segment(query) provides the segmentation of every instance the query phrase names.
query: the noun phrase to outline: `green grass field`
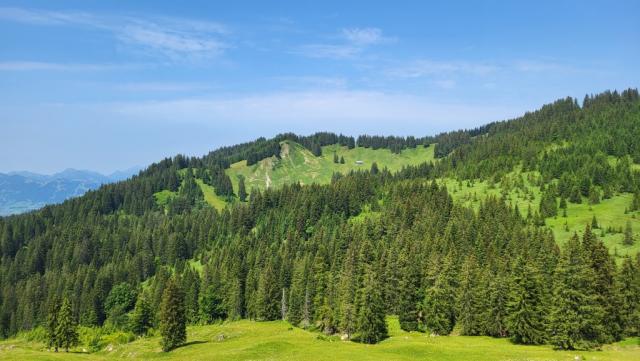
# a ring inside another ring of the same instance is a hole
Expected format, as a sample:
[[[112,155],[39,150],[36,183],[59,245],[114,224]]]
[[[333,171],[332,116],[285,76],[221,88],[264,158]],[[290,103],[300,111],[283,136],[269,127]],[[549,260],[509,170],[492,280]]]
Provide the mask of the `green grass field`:
[[[560,209],[557,217],[546,219],[546,225],[553,230],[555,238],[559,244],[563,244],[576,232],[580,235],[584,232],[586,225],[591,223],[594,214],[600,227],[595,232],[605,243],[609,248],[611,253],[621,257],[627,255],[634,255],[640,252],[640,212],[630,212],[625,214],[625,210],[631,205],[632,194],[624,193],[616,195],[609,199],[604,199],[598,204],[590,205],[585,198],[582,204],[568,203],[567,212],[567,218],[563,217]],[[537,173],[522,173],[515,171],[506,176],[509,185],[497,184],[491,185],[484,181],[459,181],[451,178],[441,179],[456,202],[477,208],[482,200],[489,196],[499,197],[504,196],[507,201],[518,205],[520,212],[526,217],[529,207],[534,211],[538,211],[541,195],[539,188],[530,182],[528,178],[535,178]],[[636,236],[636,242],[631,246],[624,245],[622,232],[628,220],[630,222]],[[514,186],[516,176],[523,180],[519,186]],[[608,232],[609,228],[614,232]]]
[[[203,194],[205,201],[211,206],[215,208],[220,211],[226,207],[227,203],[224,199],[218,196],[215,192],[214,187],[204,183],[201,179],[195,179],[196,182],[200,188]]]
[[[280,160],[273,156],[248,167],[245,160],[231,165],[227,172],[231,179],[235,190],[237,193],[239,174],[245,178],[245,185],[249,192],[252,188],[263,189],[270,187],[277,187],[295,182],[306,184],[316,183],[321,184],[329,183],[334,172],[347,173],[352,170],[369,170],[372,163],[376,162],[380,169],[386,167],[392,171],[396,171],[407,165],[414,165],[433,160],[434,146],[425,147],[419,146],[414,149],[405,149],[399,154],[395,154],[386,149],[376,149],[358,147],[350,149],[336,145],[322,147],[322,156],[316,157],[308,150],[295,142],[283,141]],[[340,157],[344,157],[346,164],[337,164],[333,162],[334,151]],[[355,163],[360,160],[362,164]]]
[[[602,351],[555,351],[549,346],[517,346],[505,339],[495,339],[488,337],[451,336],[433,337],[428,334],[415,332],[409,333],[401,331],[396,317],[388,317],[390,337],[377,345],[366,345],[340,340],[336,337],[325,337],[319,334],[292,327],[283,321],[266,322],[240,321],[226,323],[221,325],[189,327],[187,344],[169,353],[160,352],[159,337],[141,338],[130,343],[110,345],[95,353],[84,353],[81,345],[68,354],[64,352],[54,353],[46,350],[42,344],[18,338],[0,342],[0,360],[106,360],[119,359],[206,360],[479,360],[546,360],[575,360],[577,355],[583,360],[638,360],[640,349],[639,339],[629,339],[617,344],[605,346]]]

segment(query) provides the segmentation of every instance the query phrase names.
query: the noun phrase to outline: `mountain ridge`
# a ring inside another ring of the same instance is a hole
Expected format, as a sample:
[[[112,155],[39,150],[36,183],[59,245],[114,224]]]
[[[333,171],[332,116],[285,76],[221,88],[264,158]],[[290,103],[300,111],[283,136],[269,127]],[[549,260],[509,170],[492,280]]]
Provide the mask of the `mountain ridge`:
[[[14,171],[0,174],[0,216],[17,214],[37,209],[49,204],[59,203],[69,198],[80,196],[90,190],[96,189],[104,184],[125,180],[140,171],[141,167],[132,167],[127,169],[119,171],[106,175],[93,171],[68,168],[56,173],[48,175],[27,171]]]

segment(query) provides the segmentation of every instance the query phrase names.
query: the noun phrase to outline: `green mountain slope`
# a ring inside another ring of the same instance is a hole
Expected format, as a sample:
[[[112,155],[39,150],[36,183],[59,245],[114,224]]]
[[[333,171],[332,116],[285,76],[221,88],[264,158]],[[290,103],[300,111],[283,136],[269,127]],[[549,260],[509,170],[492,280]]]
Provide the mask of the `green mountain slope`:
[[[157,162],[127,181],[106,185],[81,197],[25,215],[0,219],[0,337],[5,338],[47,324],[63,298],[65,327],[76,321],[108,338],[134,339],[130,319],[138,302],[154,330],[160,328],[163,300],[178,303],[184,289],[184,304],[166,308],[191,325],[246,319],[268,321],[287,319],[296,335],[310,334],[294,327],[325,333],[330,341],[345,334],[360,342],[381,342],[380,347],[344,342],[348,350],[383,349],[402,337],[428,338],[430,334],[484,336],[476,339],[443,337],[445,348],[468,342],[523,350],[507,342],[541,344],[543,356],[523,354],[521,358],[563,359],[567,354],[553,353],[550,347],[589,349],[611,344],[640,335],[640,257],[636,257],[640,211],[640,97],[635,89],[587,97],[581,107],[575,99],[563,99],[515,119],[423,138],[362,136],[357,139],[325,132],[307,136],[288,134],[218,149],[202,157],[177,156]],[[393,333],[383,319],[396,314],[403,329],[419,332],[409,335]],[[152,335],[123,348],[143,346],[154,351],[158,340]],[[205,350],[197,342],[174,351],[189,356]],[[269,346],[277,356],[280,346],[305,342],[275,338]],[[253,193],[246,202],[238,199],[240,181]],[[96,338],[84,339],[81,347],[91,347]],[[401,349],[421,349],[421,345],[397,345]],[[172,285],[172,297],[165,296],[166,285]],[[210,328],[190,328],[195,335]],[[95,357],[111,357],[98,351]]]
[[[258,189],[263,190],[268,187],[278,188],[285,184],[289,184],[298,182],[303,185],[312,183],[325,184],[329,183],[334,173],[346,174],[351,171],[364,170],[369,170],[374,161],[380,169],[386,168],[395,172],[408,165],[415,165],[434,160],[433,151],[433,146],[419,146],[413,149],[404,149],[398,155],[387,149],[377,149],[358,147],[351,149],[345,146],[331,145],[322,147],[322,155],[317,157],[304,147],[292,141],[282,141],[280,158],[274,156],[264,159],[253,165],[247,166],[245,160],[232,164],[226,171],[233,183],[236,194],[238,190],[238,176],[244,177],[247,189]],[[334,154],[345,159],[345,164],[334,163]]]

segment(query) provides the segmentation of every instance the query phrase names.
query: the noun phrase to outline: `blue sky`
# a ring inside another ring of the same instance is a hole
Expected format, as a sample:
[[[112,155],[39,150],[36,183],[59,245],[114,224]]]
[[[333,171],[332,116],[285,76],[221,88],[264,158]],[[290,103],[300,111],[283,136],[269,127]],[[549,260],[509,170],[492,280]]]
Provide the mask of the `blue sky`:
[[[311,1],[135,1],[83,1],[0,1],[0,172],[25,169],[49,174],[69,166],[106,172],[146,164],[178,153],[200,155],[219,147],[287,131],[305,134],[323,130],[353,134],[427,135],[513,117],[567,95],[578,97],[608,89],[636,88],[640,82],[640,1],[445,1],[437,2]]]

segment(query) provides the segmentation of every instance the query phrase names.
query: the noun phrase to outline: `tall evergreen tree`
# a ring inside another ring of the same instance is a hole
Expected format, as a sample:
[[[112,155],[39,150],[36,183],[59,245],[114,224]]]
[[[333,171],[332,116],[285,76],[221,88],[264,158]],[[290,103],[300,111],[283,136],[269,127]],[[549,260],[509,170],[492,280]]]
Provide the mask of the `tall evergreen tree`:
[[[359,292],[360,306],[357,317],[357,337],[360,342],[372,344],[380,341],[386,338],[388,334],[385,317],[384,304],[382,296],[380,292],[381,287],[376,274],[372,269],[368,269],[365,273],[363,287]]]
[[[487,307],[485,311],[486,314],[484,318],[487,320],[486,328],[489,335],[496,337],[507,337],[507,331],[508,304],[509,298],[509,282],[502,270],[489,279],[487,294]]]
[[[47,336],[47,348],[54,348],[55,352],[58,352],[59,345],[58,328],[59,312],[61,305],[60,301],[56,296],[51,302],[49,306],[45,328]]]
[[[485,296],[480,284],[482,277],[479,271],[475,257],[471,254],[464,262],[461,269],[457,301],[457,322],[461,327],[461,333],[464,335],[478,335],[483,333],[485,329],[483,316],[484,304],[484,298]]]
[[[238,196],[240,201],[245,202],[247,198],[247,194],[246,190],[244,177],[240,176],[238,180]]]
[[[400,256],[400,262],[402,265],[402,274],[400,282],[399,313],[399,317],[400,327],[406,331],[417,331],[419,328],[419,316],[421,309],[421,286],[420,282],[421,276],[418,262],[412,262],[408,260],[409,255],[403,252]]]
[[[625,336],[636,336],[640,335],[640,271],[637,264],[634,263],[629,256],[625,256],[618,277],[618,292],[621,298],[621,303],[619,312],[622,318],[622,331]]]
[[[602,343],[609,343],[615,341],[619,341],[622,337],[623,322],[621,312],[620,314],[622,300],[619,293],[616,276],[616,267],[615,260],[610,255],[608,249],[602,241],[596,237],[589,226],[587,226],[584,233],[582,246],[587,264],[592,270],[593,276],[590,287],[598,305],[602,310],[602,320],[598,321],[604,326],[602,330],[601,337],[598,341]]]
[[[542,281],[538,270],[526,260],[522,257],[518,257],[512,271],[512,278],[511,287],[509,295],[507,325],[509,335],[512,341],[519,344],[542,344],[545,340],[545,311],[543,307],[543,300]]]
[[[145,295],[139,295],[137,300],[132,314],[130,320],[130,328],[133,333],[139,336],[144,336],[152,326],[153,322],[153,313],[150,305]]]
[[[78,343],[78,337],[77,324],[73,317],[71,304],[68,298],[65,297],[60,308],[57,319],[56,332],[56,342],[58,347],[65,348],[66,352],[68,352],[70,348],[76,346]]]
[[[162,351],[167,352],[181,345],[185,342],[187,337],[186,330],[186,318],[184,300],[184,294],[182,290],[175,279],[171,277],[165,287],[160,308],[160,332],[162,337],[161,341]]]
[[[433,285],[426,289],[425,296],[423,303],[425,326],[432,332],[439,335],[448,335],[452,331],[455,324],[455,272],[453,262],[453,253],[450,252],[445,259]]]
[[[627,221],[626,224],[624,234],[623,242],[624,244],[629,246],[634,244],[634,236],[632,227],[630,221]]]
[[[273,264],[270,260],[262,272],[259,279],[257,295],[258,319],[269,321],[279,319],[281,315],[280,308],[280,288],[277,281]]]
[[[590,348],[598,344],[603,330],[601,324],[602,310],[596,299],[592,286],[594,274],[587,261],[577,235],[574,235],[567,243],[555,273],[553,300],[553,305],[550,318],[550,328],[551,342],[556,348],[569,350]]]

